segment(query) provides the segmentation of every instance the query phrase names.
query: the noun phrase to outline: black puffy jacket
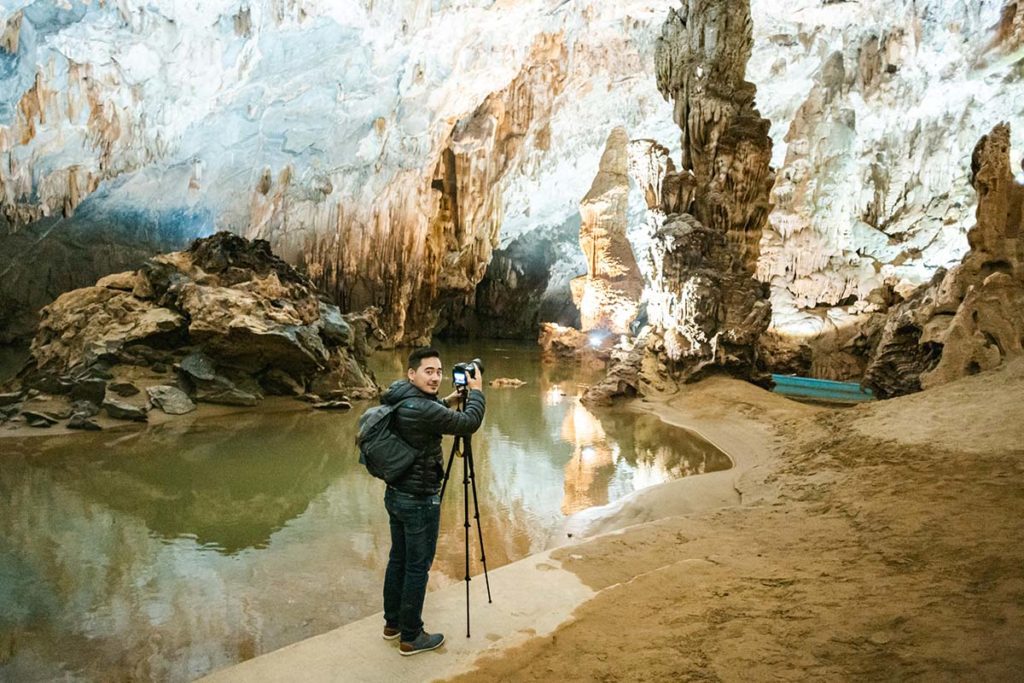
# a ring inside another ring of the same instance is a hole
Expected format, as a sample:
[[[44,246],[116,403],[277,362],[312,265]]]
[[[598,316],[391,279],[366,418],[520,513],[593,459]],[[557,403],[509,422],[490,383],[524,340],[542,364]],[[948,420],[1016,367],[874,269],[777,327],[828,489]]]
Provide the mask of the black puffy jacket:
[[[406,493],[423,496],[436,494],[440,491],[443,475],[443,456],[441,446],[442,434],[470,435],[480,427],[485,413],[485,400],[482,391],[471,390],[468,394],[463,412],[448,409],[435,395],[428,394],[420,390],[407,380],[400,380],[392,383],[381,399],[382,403],[398,406],[395,414],[398,418],[392,423],[399,435],[411,445],[421,450],[420,454],[406,473],[390,486]]]

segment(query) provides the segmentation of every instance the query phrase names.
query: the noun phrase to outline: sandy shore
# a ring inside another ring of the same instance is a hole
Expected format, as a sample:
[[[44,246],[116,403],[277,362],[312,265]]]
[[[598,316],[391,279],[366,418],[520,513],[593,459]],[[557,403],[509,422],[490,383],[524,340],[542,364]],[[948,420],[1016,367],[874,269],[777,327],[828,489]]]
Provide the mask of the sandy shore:
[[[739,458],[738,476],[717,478],[734,483],[735,504],[714,508],[713,500],[690,501],[682,487],[714,483],[707,476],[668,484],[611,511],[575,521],[578,533],[605,531],[624,521],[644,523],[555,551],[551,556],[595,592],[553,633],[483,658],[459,681],[524,680],[678,681],[695,680],[1024,680],[1024,367],[1020,359],[1007,367],[913,396],[840,410],[808,408],[733,380],[712,380],[645,406],[672,422],[694,427]]]

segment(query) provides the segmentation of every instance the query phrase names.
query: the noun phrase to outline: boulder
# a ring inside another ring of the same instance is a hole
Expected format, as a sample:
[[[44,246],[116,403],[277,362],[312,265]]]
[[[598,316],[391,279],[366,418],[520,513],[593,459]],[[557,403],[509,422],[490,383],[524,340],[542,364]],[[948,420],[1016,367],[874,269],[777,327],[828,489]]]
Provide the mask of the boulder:
[[[588,346],[589,341],[587,335],[579,330],[554,323],[541,323],[538,343],[541,348],[541,353],[545,360],[550,361],[558,359],[571,360]]]
[[[72,416],[67,425],[68,429],[91,431],[98,431],[102,430],[102,427],[92,420],[88,419],[86,416],[77,414]]]
[[[181,415],[195,410],[196,406],[184,391],[176,387],[168,385],[159,385],[146,388],[147,394],[152,405],[171,415]]]
[[[137,284],[137,275],[133,270],[124,272],[111,274],[101,278],[96,283],[96,287],[104,287],[110,289],[131,292],[134,290]]]
[[[227,386],[218,388],[210,388],[199,392],[196,397],[196,401],[215,404],[252,407],[258,404],[261,397],[259,395],[247,392],[233,386]]]
[[[97,403],[87,400],[77,400],[71,405],[72,415],[72,419],[76,416],[83,417],[92,417],[96,415],[100,412],[99,403],[103,403],[101,401]]]
[[[106,379],[85,379],[77,382],[71,390],[70,395],[73,400],[80,400],[89,401],[96,404],[101,404],[105,398],[107,385]]]
[[[259,379],[260,386],[265,390],[267,394],[283,396],[297,396],[305,392],[303,386],[287,373],[277,368],[273,368],[262,374]]]
[[[191,399],[164,389],[149,393],[164,410],[176,414],[190,409],[191,400],[251,407],[261,400],[264,392],[295,395],[304,391],[307,382],[317,382],[324,395],[335,390],[376,392],[376,385],[365,367],[366,356],[377,333],[373,311],[357,316],[343,316],[338,307],[323,301],[311,281],[271,253],[267,242],[250,241],[228,233],[220,233],[194,241],[188,250],[151,257],[138,271],[104,277],[96,285],[65,293],[45,309],[31,349],[31,360],[22,376],[22,386],[101,404],[108,393],[123,397],[139,392],[134,382],[171,386],[165,376],[173,366]],[[108,412],[118,413],[120,402],[112,398]],[[122,419],[139,419],[136,406]]]
[[[203,381],[213,381],[217,375],[216,364],[204,353],[200,351],[194,351],[183,358],[176,367],[178,369],[194,380]]]
[[[119,396],[126,397],[136,395],[140,393],[140,389],[133,384],[126,382],[113,382],[108,385],[108,389]]]
[[[330,351],[329,362],[329,371],[318,373],[309,383],[309,391],[325,397],[332,392],[342,392],[347,394],[355,389],[374,389],[375,385],[371,373],[352,356],[340,348],[335,348]]]
[[[325,343],[350,349],[354,347],[354,331],[342,315],[338,307],[321,301],[319,305],[319,332]]]
[[[312,408],[322,410],[348,410],[352,408],[351,403],[345,400],[331,400],[329,401],[321,401],[312,404]]]
[[[347,395],[350,400],[377,400],[380,396],[380,390],[376,387],[355,387],[347,390]]]
[[[20,414],[29,426],[37,428],[48,428],[57,423],[59,421],[51,416],[41,412],[26,410],[22,410]]]
[[[279,300],[267,301],[250,292],[220,287],[204,287],[190,283],[183,286],[177,302],[190,319],[188,331],[191,342],[202,346],[207,354],[219,361],[227,362],[234,366],[259,371],[267,367],[278,367],[294,374],[310,374],[325,367],[328,354],[315,326],[305,324],[300,311],[289,302]]]
[[[102,407],[111,418],[125,420],[144,422],[148,420],[147,410],[140,406],[125,402],[112,399],[108,399],[103,402]]]
[[[63,294],[41,311],[41,320],[31,347],[33,362],[37,368],[65,372],[73,367],[89,365],[91,360],[112,354],[129,342],[165,337],[181,336],[185,329],[185,319],[180,313],[136,298],[129,292],[94,286],[71,291]]]
[[[72,406],[66,396],[56,396],[44,394],[39,395],[27,400],[22,404],[23,411],[27,411],[44,414],[56,420],[61,420],[66,419],[71,416],[73,411]]]

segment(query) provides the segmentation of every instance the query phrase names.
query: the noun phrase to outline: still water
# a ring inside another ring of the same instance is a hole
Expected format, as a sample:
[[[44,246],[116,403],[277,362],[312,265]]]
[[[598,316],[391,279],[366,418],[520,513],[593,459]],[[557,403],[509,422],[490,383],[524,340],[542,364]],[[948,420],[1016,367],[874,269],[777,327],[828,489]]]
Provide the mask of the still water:
[[[187,680],[377,612],[389,540],[382,485],[359,465],[352,444],[360,406],[349,413],[321,413],[280,401],[288,410],[263,409],[199,421],[186,416],[170,424],[141,430],[0,441],[0,680]],[[665,426],[652,416],[587,410],[576,401],[581,387],[597,378],[591,370],[542,364],[533,344],[491,348],[443,346],[445,366],[483,354],[489,377],[517,377],[528,383],[519,389],[487,389],[487,415],[473,442],[487,564],[492,569],[561,542],[565,516],[670,479],[731,467],[729,458],[695,435]],[[432,588],[463,580],[462,471],[456,462],[453,490],[445,497]],[[382,385],[402,375],[404,353],[380,353],[372,362]],[[497,600],[501,584],[491,585]]]

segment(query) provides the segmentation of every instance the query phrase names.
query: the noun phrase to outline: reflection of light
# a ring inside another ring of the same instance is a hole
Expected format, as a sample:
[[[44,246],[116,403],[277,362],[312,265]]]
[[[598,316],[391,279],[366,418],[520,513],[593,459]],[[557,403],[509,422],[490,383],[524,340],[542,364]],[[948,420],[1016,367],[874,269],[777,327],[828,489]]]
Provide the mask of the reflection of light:
[[[605,333],[598,331],[591,331],[588,335],[590,345],[594,348],[599,348],[607,335]]]
[[[561,433],[563,439],[578,446],[604,444],[607,438],[604,430],[599,420],[588,410],[577,402],[570,411],[566,413],[562,426]]]
[[[638,490],[663,483],[673,478],[662,462],[656,460],[652,462],[638,462],[632,478],[632,483],[634,490]]]
[[[559,386],[553,386],[546,391],[544,395],[545,404],[549,406],[554,406],[561,402],[564,394]]]
[[[595,449],[591,446],[586,446],[581,449],[581,458],[584,463],[589,464],[593,463],[596,457],[596,453]]]

